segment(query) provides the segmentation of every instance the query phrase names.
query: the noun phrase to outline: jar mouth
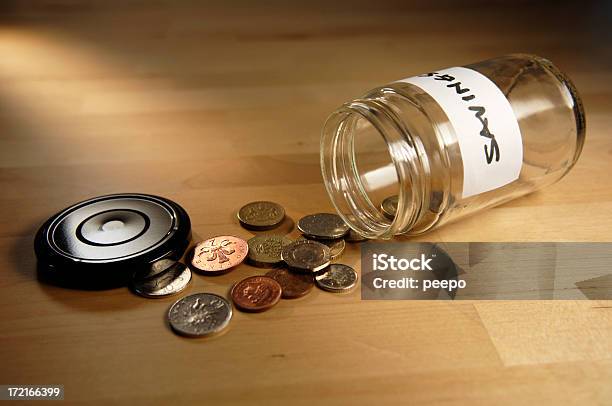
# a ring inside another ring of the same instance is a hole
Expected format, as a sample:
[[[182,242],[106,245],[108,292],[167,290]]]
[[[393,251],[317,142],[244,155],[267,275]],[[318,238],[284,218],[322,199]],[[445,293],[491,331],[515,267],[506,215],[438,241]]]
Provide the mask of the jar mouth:
[[[569,77],[549,60],[536,55],[516,54],[518,56],[522,55],[531,57],[537,61],[552,74],[562,83],[566,86],[573,107],[577,138],[574,154],[571,165],[567,169],[568,172],[576,163],[581,154],[584,145],[586,132],[586,119],[584,107],[581,96],[579,95],[578,91],[573,82]]]
[[[324,183],[333,205],[338,213],[349,226],[364,237],[371,238],[389,239],[395,235],[407,232],[416,222],[421,211],[422,199],[422,180],[417,152],[406,130],[392,112],[381,103],[371,99],[360,99],[344,105],[330,116],[323,127],[321,142],[321,166]],[[386,192],[387,197],[398,196],[395,216],[387,210],[383,212],[382,203]],[[378,149],[370,147],[370,142],[378,139]]]

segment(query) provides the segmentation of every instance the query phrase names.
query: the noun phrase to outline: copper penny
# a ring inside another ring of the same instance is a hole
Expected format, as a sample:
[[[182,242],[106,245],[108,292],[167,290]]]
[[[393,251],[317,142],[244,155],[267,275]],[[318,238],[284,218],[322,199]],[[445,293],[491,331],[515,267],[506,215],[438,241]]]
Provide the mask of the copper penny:
[[[245,240],[232,236],[218,236],[201,242],[195,247],[193,258],[191,264],[199,270],[208,273],[218,273],[229,269],[243,262],[248,253],[248,246]]]
[[[300,274],[292,272],[286,269],[275,269],[266,273],[266,276],[271,277],[279,283],[282,289],[282,298],[289,299],[302,297],[311,291],[314,285],[312,275],[306,274]]]
[[[267,310],[277,304],[281,297],[282,291],[281,285],[275,280],[267,276],[253,276],[242,280],[234,285],[231,291],[231,296],[236,307],[244,311],[251,312],[259,312]]]

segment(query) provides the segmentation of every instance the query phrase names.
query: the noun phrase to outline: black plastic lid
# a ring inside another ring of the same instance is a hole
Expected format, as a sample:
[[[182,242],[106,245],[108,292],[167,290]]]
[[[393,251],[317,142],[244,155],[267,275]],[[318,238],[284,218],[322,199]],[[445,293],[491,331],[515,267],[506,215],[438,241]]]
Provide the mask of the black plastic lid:
[[[153,195],[127,193],[96,197],[73,205],[63,210],[46,221],[37,232],[34,245],[36,255],[39,262],[39,276],[49,282],[70,287],[97,289],[125,285],[133,272],[162,258],[180,259],[188,245],[191,237],[191,227],[190,220],[185,210],[173,201]]]

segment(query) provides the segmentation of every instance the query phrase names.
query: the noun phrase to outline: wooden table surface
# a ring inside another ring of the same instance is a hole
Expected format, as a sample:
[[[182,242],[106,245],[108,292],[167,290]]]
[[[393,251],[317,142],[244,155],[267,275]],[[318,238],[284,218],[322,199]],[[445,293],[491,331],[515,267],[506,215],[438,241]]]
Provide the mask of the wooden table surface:
[[[531,52],[550,58],[573,78],[584,99],[587,115],[587,140],[580,161],[566,178],[545,190],[418,238],[425,241],[612,241],[612,64],[610,8],[602,2],[566,2],[538,8],[523,2],[397,2],[384,5],[367,2],[247,3],[125,2],[50,0],[37,2],[6,1],[0,7],[0,287],[0,384],[63,384],[69,403],[216,404],[450,404],[612,404],[612,304],[608,301],[361,301],[359,289],[348,295],[335,295],[316,290],[303,299],[282,302],[269,312],[254,314],[236,313],[226,334],[212,339],[192,340],[175,336],[165,324],[165,313],[175,298],[146,300],[122,288],[105,291],[68,290],[37,282],[32,244],[34,232],[47,217],[69,204],[93,196],[118,192],[141,192],[162,195],[181,203],[190,214],[196,239],[225,233],[250,238],[234,217],[239,206],[260,198],[282,203],[291,218],[332,209],[321,180],[318,158],[319,131],[326,116],[339,104],[375,86],[435,68],[460,65],[512,52]],[[262,270],[244,265],[221,277],[196,276],[186,293],[206,291],[225,294],[232,283]],[[359,267],[359,245],[350,245],[342,261]]]

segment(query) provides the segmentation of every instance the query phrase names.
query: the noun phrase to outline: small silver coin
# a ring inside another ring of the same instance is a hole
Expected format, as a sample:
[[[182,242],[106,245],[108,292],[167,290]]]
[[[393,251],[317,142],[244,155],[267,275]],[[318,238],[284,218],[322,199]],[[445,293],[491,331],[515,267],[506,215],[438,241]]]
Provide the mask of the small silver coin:
[[[179,262],[165,259],[165,260],[156,261],[146,272],[138,272],[134,274],[131,283],[132,290],[136,293],[144,297],[151,298],[159,298],[169,296],[183,291],[188,285],[191,280],[192,274],[189,268],[185,265]]]
[[[309,237],[317,239],[336,239],[344,237],[349,230],[348,225],[343,221],[341,217],[336,214],[326,213],[319,213],[305,216],[299,220],[297,227],[300,232]]]
[[[329,265],[331,258],[330,249],[325,245],[318,242],[306,239],[302,239],[294,242],[284,247],[281,256],[284,262],[293,270],[309,272],[315,272],[324,268]]]
[[[227,327],[232,317],[232,306],[227,300],[218,295],[210,293],[197,293],[182,298],[175,302],[170,308],[168,312],[168,321],[171,328],[178,334],[189,337],[203,337],[212,335],[220,332]]]
[[[388,219],[392,220],[396,217],[397,212],[399,197],[398,195],[396,195],[385,198],[381,204],[381,211]]]
[[[315,276],[315,280],[318,287],[325,290],[336,293],[347,292],[354,288],[356,285],[358,278],[357,272],[350,266],[342,264],[331,264]]]
[[[327,240],[317,240],[307,236],[298,237],[298,241],[303,239],[307,240],[311,240],[319,242],[327,246],[330,250],[330,260],[334,260],[340,257],[343,253],[345,249],[346,245],[345,241],[343,239]]]
[[[263,268],[272,268],[282,265],[282,260],[281,256],[283,247],[292,243],[292,240],[287,237],[280,235],[260,235],[252,238],[247,241],[248,247],[247,261],[252,265]]]

